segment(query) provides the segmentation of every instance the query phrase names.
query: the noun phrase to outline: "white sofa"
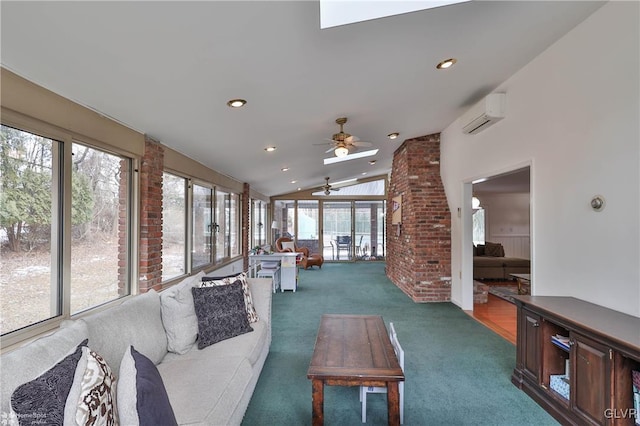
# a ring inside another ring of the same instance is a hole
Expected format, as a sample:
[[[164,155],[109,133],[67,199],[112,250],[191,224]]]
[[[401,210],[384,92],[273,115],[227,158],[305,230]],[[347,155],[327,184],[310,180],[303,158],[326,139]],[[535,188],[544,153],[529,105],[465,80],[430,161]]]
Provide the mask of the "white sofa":
[[[184,354],[169,352],[167,330],[176,330],[175,316],[164,315],[167,306],[163,305],[164,299],[177,299],[181,303],[189,303],[190,288],[198,283],[201,275],[197,275],[159,294],[153,291],[132,297],[119,305],[73,321],[66,321],[57,332],[0,356],[0,381],[1,413],[9,413],[12,392],[20,385],[37,377],[74,350],[79,343],[88,338],[88,346],[103,357],[117,377],[124,351],[132,345],[156,364],[178,423],[185,425],[235,425],[241,422],[269,351],[271,340],[271,279],[248,278],[248,282],[259,321],[250,324],[254,331],[213,344],[201,350],[194,344],[188,345]]]

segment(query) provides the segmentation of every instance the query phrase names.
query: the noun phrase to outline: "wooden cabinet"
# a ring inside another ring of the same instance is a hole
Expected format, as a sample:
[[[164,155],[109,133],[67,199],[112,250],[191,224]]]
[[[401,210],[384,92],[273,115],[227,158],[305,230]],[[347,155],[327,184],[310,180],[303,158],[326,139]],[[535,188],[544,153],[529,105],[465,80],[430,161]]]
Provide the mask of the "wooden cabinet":
[[[574,396],[571,400],[572,404],[572,410],[578,414],[588,423],[598,425],[607,423],[606,415],[607,409],[612,407],[609,392],[612,374],[612,349],[585,337],[573,333],[570,340],[572,349],[571,354],[571,378],[572,376],[571,387],[574,391]]]
[[[523,374],[527,375],[531,380],[540,381],[540,359],[541,351],[540,328],[541,320],[540,316],[524,308],[521,313],[522,317],[522,332],[523,336],[522,341],[523,345],[522,350],[522,368]]]
[[[640,319],[574,298],[560,297],[518,296],[516,302],[518,310],[517,360],[512,379],[513,383],[528,394],[560,422],[569,425],[633,425],[635,416],[631,378],[633,370],[640,371]]]

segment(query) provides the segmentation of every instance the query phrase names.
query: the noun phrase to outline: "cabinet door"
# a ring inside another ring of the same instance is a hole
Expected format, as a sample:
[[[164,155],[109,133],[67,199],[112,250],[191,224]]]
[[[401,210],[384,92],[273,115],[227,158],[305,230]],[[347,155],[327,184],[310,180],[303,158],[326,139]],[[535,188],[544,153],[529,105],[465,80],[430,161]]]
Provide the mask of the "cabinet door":
[[[575,413],[584,418],[586,424],[605,425],[608,420],[605,416],[611,404],[610,398],[611,392],[611,368],[610,349],[605,346],[578,334],[572,334],[571,339],[572,346],[571,357],[572,370],[571,385],[571,398],[572,408]]]
[[[536,383],[540,383],[540,349],[541,345],[540,338],[540,316],[523,308],[521,315],[523,336],[522,340],[523,346],[522,352],[523,368],[523,373],[525,374]]]

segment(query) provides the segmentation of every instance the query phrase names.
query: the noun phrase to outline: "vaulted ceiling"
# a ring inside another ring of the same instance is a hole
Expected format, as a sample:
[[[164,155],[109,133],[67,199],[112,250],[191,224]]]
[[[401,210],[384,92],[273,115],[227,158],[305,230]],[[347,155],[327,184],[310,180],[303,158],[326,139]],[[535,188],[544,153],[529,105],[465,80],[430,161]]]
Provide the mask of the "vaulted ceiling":
[[[332,181],[385,174],[390,170],[393,152],[406,139],[442,131],[472,104],[491,91],[601,6],[603,2],[533,1],[476,1],[320,30],[318,1],[80,2],[1,2],[1,65],[50,90],[111,117],[216,170],[247,183],[267,196],[320,186],[328,175]],[[338,131],[335,118],[348,117],[345,130],[379,149],[377,156],[323,166],[327,146],[318,145]],[[436,63],[453,56],[459,62],[449,70],[436,70]],[[237,109],[227,107],[228,99],[246,98],[247,106]],[[278,149],[270,154],[263,149],[271,144]],[[386,136],[395,131],[401,135],[393,141]]]

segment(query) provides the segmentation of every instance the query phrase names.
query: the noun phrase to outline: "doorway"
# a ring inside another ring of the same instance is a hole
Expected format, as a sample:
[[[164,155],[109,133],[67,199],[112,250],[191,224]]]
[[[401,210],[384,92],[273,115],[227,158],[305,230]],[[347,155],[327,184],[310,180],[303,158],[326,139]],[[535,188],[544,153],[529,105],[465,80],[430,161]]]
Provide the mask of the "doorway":
[[[322,230],[322,235],[324,244],[323,257],[327,260],[331,261],[335,260],[339,261],[352,260],[353,246],[353,241],[352,236],[353,232],[352,223],[352,203],[349,201],[323,201]]]
[[[386,205],[384,201],[375,200],[369,201],[361,201],[322,201],[322,228],[323,255],[326,261],[361,261],[384,260],[386,251],[384,222]]]
[[[473,295],[474,282],[481,282],[489,287],[489,293],[499,295],[506,288],[512,287],[517,295],[517,284],[513,274],[531,274],[533,261],[532,256],[532,225],[531,166],[528,165],[477,180],[465,185],[464,195],[472,209],[464,214],[468,219],[463,227],[463,251],[462,255],[464,276],[472,278],[463,280],[463,301],[466,301],[464,309],[468,309],[481,298]],[[491,247],[492,253],[483,252],[486,247]],[[473,254],[469,253],[473,246]]]

